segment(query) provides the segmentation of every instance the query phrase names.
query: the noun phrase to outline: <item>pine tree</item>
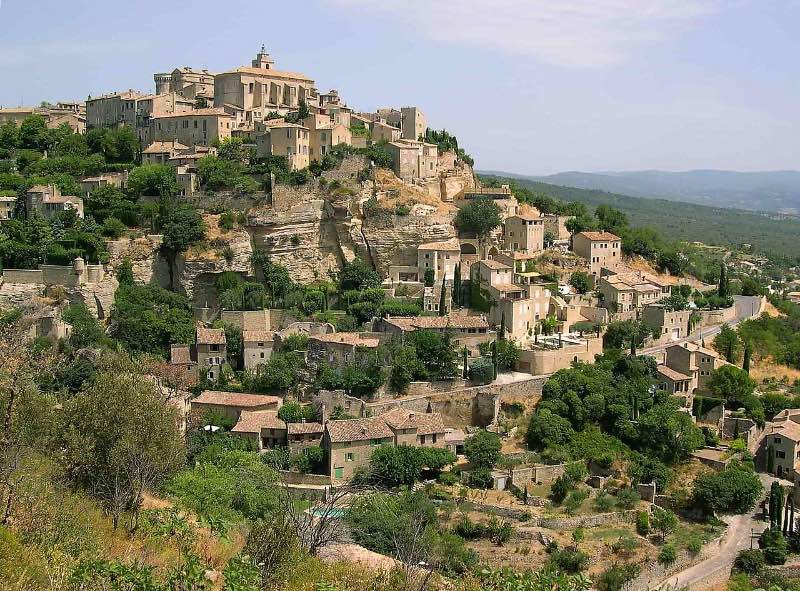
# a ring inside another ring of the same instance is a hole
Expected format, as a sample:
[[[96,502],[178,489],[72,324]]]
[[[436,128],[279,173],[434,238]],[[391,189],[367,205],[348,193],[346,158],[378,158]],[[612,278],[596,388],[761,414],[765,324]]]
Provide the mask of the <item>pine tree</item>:
[[[446,291],[445,278],[443,277],[442,281],[440,297],[439,304],[439,313],[438,311],[439,316],[446,316]]]
[[[748,340],[745,344],[744,352],[742,369],[748,373],[750,373],[750,369],[752,352],[751,345]]]

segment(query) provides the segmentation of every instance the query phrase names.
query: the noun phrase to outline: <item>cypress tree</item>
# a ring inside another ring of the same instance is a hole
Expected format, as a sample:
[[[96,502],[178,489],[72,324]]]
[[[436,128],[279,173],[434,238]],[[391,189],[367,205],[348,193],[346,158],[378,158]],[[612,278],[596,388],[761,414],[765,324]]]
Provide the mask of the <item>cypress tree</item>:
[[[774,475],[774,468],[775,452],[774,447],[770,444],[767,451],[767,473]]]
[[[463,348],[463,366],[462,377],[467,380],[468,374],[468,350],[466,346],[466,344]]]
[[[445,278],[443,277],[442,281],[440,297],[439,304],[439,316],[446,316],[446,291]]]
[[[504,310],[501,314],[501,318],[499,334],[499,339],[501,340],[505,340],[505,314]]]
[[[491,349],[493,368],[493,380],[497,379],[498,371],[497,345],[496,341],[492,343]]]
[[[453,302],[456,307],[461,307],[461,270],[460,263],[455,266],[454,275],[452,297]]]
[[[750,370],[752,351],[750,341],[746,341],[745,344],[742,369],[749,374]]]
[[[718,295],[723,298],[727,298],[729,295],[729,284],[728,282],[726,265],[722,261],[720,264],[720,275],[718,289]]]
[[[790,511],[789,504],[789,500],[791,496],[791,492],[786,498],[784,505],[784,511],[783,526],[782,530],[784,534],[788,534],[789,528]]]

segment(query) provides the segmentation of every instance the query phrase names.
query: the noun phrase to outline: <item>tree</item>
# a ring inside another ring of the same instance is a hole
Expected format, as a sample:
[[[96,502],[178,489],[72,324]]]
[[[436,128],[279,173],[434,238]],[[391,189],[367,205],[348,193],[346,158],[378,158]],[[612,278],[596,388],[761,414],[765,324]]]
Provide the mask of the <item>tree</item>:
[[[673,564],[677,557],[676,547],[672,544],[665,544],[661,549],[658,556],[658,562],[667,567]]]
[[[461,266],[459,262],[455,267],[453,284],[452,291],[452,301],[454,307],[461,307],[461,292],[462,288],[461,273]]]
[[[643,323],[633,320],[610,322],[603,336],[603,344],[605,349],[626,349],[633,343],[637,346],[642,346],[647,338],[652,336],[652,331],[648,326]]]
[[[727,298],[731,296],[729,281],[727,274],[727,269],[725,263],[721,261],[720,266],[720,270],[718,288],[717,293],[720,298]]]
[[[751,510],[760,497],[763,489],[758,476],[750,469],[738,462],[734,462],[718,473],[704,474],[697,477],[694,483],[692,497],[695,505],[709,512],[719,512],[743,514]]]
[[[582,271],[575,271],[570,275],[569,283],[579,294],[584,294],[591,290],[591,280],[588,274]]]
[[[742,368],[744,372],[750,373],[750,369],[752,353],[752,347],[750,341],[746,341],[744,348],[744,352]]]
[[[64,310],[61,318],[72,326],[72,331],[68,338],[70,344],[76,348],[84,348],[94,346],[100,343],[104,339],[105,334],[98,321],[83,303],[77,303],[71,305]]]
[[[458,376],[456,361],[457,353],[451,342],[450,336],[446,333],[439,333],[427,330],[417,330],[406,336],[406,343],[414,348],[419,364],[415,369],[423,368],[425,378],[436,380]],[[417,377],[424,377],[418,373]]]
[[[199,211],[191,207],[184,206],[172,209],[166,217],[163,226],[163,248],[173,253],[179,253],[184,251],[194,244],[204,239],[206,228],[205,223]]]
[[[154,384],[124,362],[113,361],[90,385],[65,404],[65,419],[61,438],[67,472],[72,479],[106,501],[116,524],[123,510],[131,510],[131,529],[135,528],[145,492],[154,490],[183,465],[186,450],[178,425],[177,410],[161,398]]]
[[[628,225],[628,218],[623,212],[604,204],[597,206],[595,212],[595,216],[598,221],[598,226],[600,230],[607,231],[619,235],[623,235]]]
[[[659,534],[662,540],[665,540],[667,535],[672,532],[677,528],[678,522],[677,516],[671,510],[654,507],[652,515],[652,526]]]
[[[487,384],[492,382],[494,378],[494,367],[492,361],[484,357],[479,357],[472,362],[469,366],[468,376],[471,381],[476,384]]]
[[[500,208],[493,200],[487,197],[480,197],[469,202],[458,211],[454,220],[454,223],[461,232],[473,233],[481,240],[485,239],[488,234],[494,229],[501,225]]]
[[[128,179],[128,191],[133,195],[138,197],[142,195],[166,197],[171,197],[175,195],[179,192],[179,188],[174,169],[166,165],[154,165],[144,165],[133,169],[130,173]]]
[[[639,446],[648,453],[668,463],[687,458],[690,453],[704,445],[705,439],[700,429],[694,424],[690,415],[686,413],[678,411],[677,402],[672,398],[655,406],[640,416],[638,425],[639,431]]]
[[[738,361],[741,349],[741,343],[737,334],[728,324],[723,324],[718,335],[713,340],[714,348],[722,354],[729,363],[735,363]]]
[[[529,449],[538,450],[548,447],[565,445],[571,441],[575,433],[569,420],[554,414],[548,408],[544,408],[531,415],[526,436]]]
[[[748,406],[751,400],[754,391],[757,384],[748,374],[746,371],[732,365],[725,365],[714,371],[708,384],[708,388],[712,394],[729,402],[742,406]]]
[[[345,262],[338,276],[339,287],[340,291],[360,290],[376,288],[380,287],[381,281],[380,277],[376,271],[360,258],[355,258],[353,261]]]
[[[464,452],[472,467],[477,469],[484,468],[492,468],[499,459],[502,446],[501,440],[496,434],[483,430],[477,433],[466,440],[464,444]]]
[[[42,115],[34,114],[24,118],[20,125],[18,133],[18,140],[21,148],[42,151],[49,149],[47,123],[45,118]]]
[[[436,448],[405,446],[380,446],[370,454],[369,479],[376,484],[394,487],[402,485],[410,486],[420,480],[424,467],[439,472],[448,465],[455,463],[456,459],[455,455],[448,450]]]
[[[446,316],[446,284],[445,277],[443,277],[441,286],[440,290],[440,294],[438,316]]]

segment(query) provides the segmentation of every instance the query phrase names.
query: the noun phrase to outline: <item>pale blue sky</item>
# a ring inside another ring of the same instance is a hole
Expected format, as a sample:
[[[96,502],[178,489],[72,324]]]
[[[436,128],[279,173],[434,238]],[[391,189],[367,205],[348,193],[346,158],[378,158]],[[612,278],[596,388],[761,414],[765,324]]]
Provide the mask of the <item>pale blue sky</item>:
[[[0,106],[78,98],[125,88],[152,91],[152,73],[184,65],[221,71],[248,63],[263,42],[281,69],[301,71],[315,79],[321,92],[336,87],[351,106],[368,111],[379,106],[417,104],[426,112],[431,126],[454,131],[481,168],[536,174],[570,170],[603,170],[719,168],[745,170],[800,169],[800,38],[796,32],[800,17],[798,0],[386,0],[228,1],[0,0]]]

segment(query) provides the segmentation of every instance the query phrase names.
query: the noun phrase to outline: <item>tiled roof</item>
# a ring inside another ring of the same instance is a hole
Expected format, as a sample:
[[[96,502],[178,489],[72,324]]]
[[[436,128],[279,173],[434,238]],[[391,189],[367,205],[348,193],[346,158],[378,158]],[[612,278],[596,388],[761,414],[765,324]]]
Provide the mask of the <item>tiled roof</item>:
[[[238,421],[235,426],[231,429],[232,432],[247,433],[260,433],[262,428],[271,429],[286,429],[287,425],[284,421],[278,418],[276,411],[263,410],[261,411],[242,411]]]
[[[483,265],[490,269],[497,270],[507,270],[511,269],[511,267],[499,261],[491,259],[480,261]]]
[[[502,283],[498,284],[494,284],[490,286],[500,292],[506,292],[510,293],[517,292],[521,292],[522,288],[519,286],[513,284]]]
[[[338,420],[328,421],[326,427],[331,443],[344,442],[361,441],[371,439],[393,438],[394,434],[393,432],[382,418],[378,417],[356,419]]]
[[[196,332],[196,342],[199,344],[226,344],[226,341],[224,329],[215,329],[211,328],[197,327]]]
[[[282,400],[278,397],[274,396],[246,393],[227,392],[217,391],[204,391],[197,397],[191,400],[192,403],[237,407],[248,408],[246,407],[254,408],[272,405],[279,406]]]
[[[543,219],[541,215],[537,213],[519,213],[514,216],[510,217],[516,217],[524,220],[531,221],[539,220]]]
[[[800,441],[800,425],[792,420],[786,420],[782,421],[769,423],[766,429],[765,435],[777,435],[791,440],[796,442]]]
[[[206,108],[202,109],[197,109],[183,113],[171,113],[155,114],[150,117],[152,119],[186,117],[205,116],[220,116],[233,117],[233,115],[229,114],[222,108]]]
[[[457,329],[483,328],[488,329],[489,325],[484,316],[453,315],[455,316],[430,316],[408,317],[387,317],[386,322],[396,326],[406,332],[410,332],[414,330],[433,329],[444,329],[448,328]]]
[[[226,74],[235,73],[241,73],[245,74],[266,76],[275,78],[294,79],[309,82],[313,82],[313,80],[302,74],[288,71],[284,71],[243,66],[235,69],[231,72],[226,72]]]
[[[585,231],[577,234],[586,238],[591,241],[617,241],[621,240],[619,237],[609,232]]]
[[[800,409],[784,409],[775,415],[772,422],[776,422],[789,419],[792,417],[800,415]]]
[[[289,435],[302,434],[321,434],[324,430],[323,424],[316,422],[308,422],[302,423],[288,423],[287,427]]]
[[[425,435],[437,433],[444,433],[445,429],[441,414],[437,413],[423,413],[410,411],[402,408],[396,408],[380,416],[392,429],[408,429],[417,428],[417,435]]]
[[[380,343],[379,338],[370,336],[363,336],[359,333],[347,332],[339,332],[327,334],[318,334],[310,337],[310,341],[318,341],[323,343],[336,344],[345,344],[354,346],[377,347]]]
[[[447,250],[460,251],[460,244],[458,238],[453,238],[446,241],[433,242],[429,243],[421,244],[418,246],[418,250]]]
[[[679,347],[691,352],[697,352],[715,358],[719,357],[718,353],[712,350],[692,342],[686,342],[676,345],[672,345],[667,349],[674,347]]]
[[[171,345],[170,354],[170,363],[178,365],[190,364],[192,363],[189,346],[185,345]]]
[[[172,141],[155,141],[142,151],[143,154],[158,153],[167,153],[173,150],[184,149],[188,149],[188,147],[178,142]]]
[[[673,381],[681,381],[690,380],[691,376],[686,375],[671,368],[665,365],[658,365],[657,370],[660,374]]]
[[[273,341],[275,333],[271,331],[259,330],[243,330],[242,337],[244,342],[260,342]]]

